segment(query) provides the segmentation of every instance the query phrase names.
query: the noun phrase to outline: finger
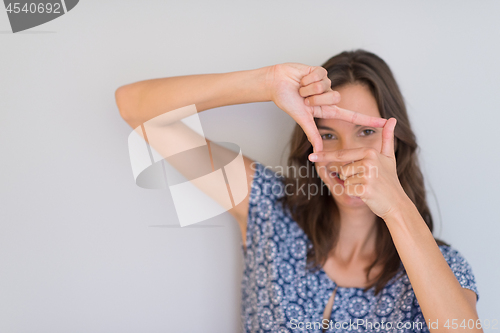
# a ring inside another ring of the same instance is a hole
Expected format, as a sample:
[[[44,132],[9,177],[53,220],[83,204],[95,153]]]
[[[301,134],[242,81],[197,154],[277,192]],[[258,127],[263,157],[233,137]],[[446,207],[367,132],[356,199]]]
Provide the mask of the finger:
[[[340,179],[344,180],[348,177],[356,173],[354,170],[356,164],[362,162],[362,160],[360,161],[351,161],[347,163],[341,163],[341,165],[329,165],[323,167],[325,167],[328,174],[336,176],[335,174],[337,174]],[[318,169],[322,167],[323,166],[318,165],[317,167]]]
[[[390,118],[387,122],[383,128],[382,135],[382,145],[381,152],[382,154],[391,157],[395,156],[394,155],[394,130],[397,122],[396,118]]]
[[[344,180],[344,186],[346,186],[360,184],[364,185],[367,184],[364,173],[363,175],[362,173],[360,177],[354,176],[349,177],[345,179]]]
[[[312,144],[314,153],[323,151],[323,141],[319,133],[319,131],[313,118],[309,117],[307,118],[298,119],[297,122],[301,127],[306,135],[310,143]]]
[[[361,160],[341,166],[339,174],[340,179],[344,180],[350,177],[358,178],[361,177],[366,177],[370,178],[376,174],[378,174],[377,167],[375,166],[367,166],[365,160]]]
[[[333,151],[326,151],[316,152],[309,155],[309,160],[315,162],[338,162],[342,163],[356,161],[360,160],[366,157],[375,158],[379,154],[376,150],[372,148],[360,147],[361,148],[344,149]]]
[[[314,115],[314,117],[318,117],[328,119],[338,119],[365,126],[375,127],[379,128],[383,128],[387,121],[386,119],[382,118],[369,116],[361,113],[343,109],[334,105],[326,105],[321,107],[323,112],[321,116]]]
[[[320,81],[327,77],[328,71],[324,68],[319,66],[315,66],[311,72],[303,77],[300,82],[302,86],[306,86],[314,82]]]
[[[314,95],[318,95],[331,90],[330,83],[331,85],[330,80],[326,78],[326,79],[321,80],[299,88],[299,93],[301,97],[306,97]]]
[[[345,164],[340,167],[339,178],[344,179],[351,177],[355,177],[378,178],[378,166],[371,159],[365,158],[360,160]]]
[[[337,91],[333,91],[331,90],[324,93],[318,95],[314,95],[307,98],[305,100],[306,105],[312,106],[331,105],[339,103],[341,99],[340,95]]]
[[[344,182],[344,187],[347,194],[352,197],[357,197],[359,198],[365,194],[366,190],[366,188],[364,184],[350,184],[346,185]]]

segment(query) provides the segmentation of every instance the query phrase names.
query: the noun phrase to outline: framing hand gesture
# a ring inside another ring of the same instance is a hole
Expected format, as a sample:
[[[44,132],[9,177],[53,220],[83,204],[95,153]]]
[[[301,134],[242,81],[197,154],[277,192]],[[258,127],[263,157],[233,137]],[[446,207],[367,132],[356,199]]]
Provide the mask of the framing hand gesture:
[[[323,67],[311,66],[295,63],[287,63],[273,66],[271,72],[272,100],[277,106],[287,113],[301,126],[309,140],[313,146],[315,152],[319,152],[323,150],[323,143],[321,137],[314,121],[314,118],[333,118],[348,121],[356,124],[381,128],[387,123],[386,119],[368,116],[360,113],[347,110],[335,106],[340,100],[340,94],[331,89],[331,82],[327,75],[327,71]]]
[[[397,121],[395,118],[390,118],[383,127],[382,136],[382,146],[380,152],[373,148],[367,148],[365,147],[332,151],[318,152],[310,155],[309,160],[316,162],[334,162],[344,163],[339,171],[339,177],[344,180],[344,186],[345,190],[348,195],[358,197],[366,203],[375,214],[384,219],[398,206],[402,199],[407,198],[406,194],[399,181],[397,174],[394,146],[394,131]]]

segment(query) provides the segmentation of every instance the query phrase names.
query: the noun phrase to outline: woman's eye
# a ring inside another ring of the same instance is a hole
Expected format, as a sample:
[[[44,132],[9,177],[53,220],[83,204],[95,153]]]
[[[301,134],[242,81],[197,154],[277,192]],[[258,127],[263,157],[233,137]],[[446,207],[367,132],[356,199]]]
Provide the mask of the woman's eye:
[[[371,129],[366,129],[362,131],[363,135],[366,136],[370,135],[375,133],[375,131]]]
[[[329,140],[334,138],[335,137],[331,134],[325,134],[321,135],[321,138],[324,140]]]

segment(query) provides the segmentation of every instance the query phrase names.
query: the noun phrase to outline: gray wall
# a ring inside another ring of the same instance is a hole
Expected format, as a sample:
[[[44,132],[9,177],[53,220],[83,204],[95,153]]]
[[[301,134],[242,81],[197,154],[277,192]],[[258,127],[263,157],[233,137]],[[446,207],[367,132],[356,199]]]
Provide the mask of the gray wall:
[[[363,48],[375,52],[388,62],[400,83],[421,148],[421,157],[432,209],[438,225],[436,235],[455,246],[472,264],[481,296],[477,308],[482,319],[499,319],[499,259],[499,149],[500,27],[498,2],[449,1],[418,3],[391,1],[249,1],[245,2],[135,1],[83,1],[63,17],[22,33],[11,34],[6,12],[0,8],[0,203],[0,332],[235,332],[238,327],[242,260],[239,229],[228,213],[201,224],[206,228],[174,228],[179,223],[168,190],[147,190],[134,185],[126,142],[131,129],[120,117],[114,99],[114,90],[121,85],[149,78],[250,69],[282,62],[300,62],[316,66],[344,49]],[[293,121],[271,102],[225,107],[200,114],[208,139],[234,142],[242,147],[243,153],[270,166],[283,162]]]

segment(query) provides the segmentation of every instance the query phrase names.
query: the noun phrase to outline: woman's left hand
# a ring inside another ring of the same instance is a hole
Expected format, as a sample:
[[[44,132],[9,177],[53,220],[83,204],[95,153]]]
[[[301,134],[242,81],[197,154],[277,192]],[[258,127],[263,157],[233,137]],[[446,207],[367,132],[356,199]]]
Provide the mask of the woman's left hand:
[[[397,175],[396,162],[394,148],[394,130],[397,120],[394,118],[390,118],[383,127],[382,136],[382,146],[380,152],[373,148],[366,148],[366,147],[333,151],[328,151],[318,152],[310,155],[309,159],[314,162],[329,162],[333,161],[341,163],[345,163],[339,171],[340,178],[344,180],[344,189],[348,195],[358,197],[378,216],[384,219],[395,211],[402,201],[409,199],[401,185]],[[315,160],[313,155],[317,155]]]

